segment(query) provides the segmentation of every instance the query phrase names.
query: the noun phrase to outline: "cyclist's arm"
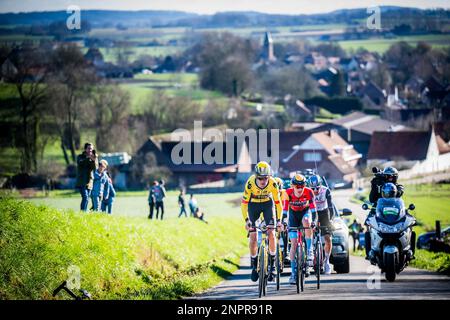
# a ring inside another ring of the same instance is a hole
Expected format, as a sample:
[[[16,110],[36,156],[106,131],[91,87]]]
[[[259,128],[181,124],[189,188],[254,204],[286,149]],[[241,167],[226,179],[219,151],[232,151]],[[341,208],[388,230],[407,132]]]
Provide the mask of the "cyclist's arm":
[[[276,209],[277,222],[278,221],[282,218],[281,217],[283,208],[281,203],[279,189],[276,187],[274,187],[272,191],[272,194]]]
[[[313,221],[316,221],[318,219],[317,214],[317,209],[315,201],[315,196],[311,189],[310,191],[309,189],[309,208],[311,211],[313,215]]]
[[[326,195],[326,199],[328,207],[328,212],[330,220],[331,220],[334,214],[334,209],[332,201],[331,191],[328,189],[327,188]]]
[[[241,209],[242,215],[245,221],[248,217],[248,203],[250,200],[251,196],[251,192],[248,188],[246,183],[246,185],[241,202]]]

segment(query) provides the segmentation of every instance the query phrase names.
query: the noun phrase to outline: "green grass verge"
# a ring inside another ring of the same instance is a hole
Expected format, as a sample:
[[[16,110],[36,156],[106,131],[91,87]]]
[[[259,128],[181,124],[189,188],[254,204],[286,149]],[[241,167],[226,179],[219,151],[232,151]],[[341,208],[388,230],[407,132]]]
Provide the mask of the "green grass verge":
[[[36,206],[29,202],[3,197],[0,201],[0,266],[0,299],[52,299],[51,293],[62,281],[68,278],[68,267],[73,265],[79,267],[81,278],[81,287],[92,293],[94,299],[175,299],[199,292],[217,283],[236,269],[240,257],[246,250],[245,232],[240,217],[236,214],[209,217],[209,225],[195,219],[169,219],[165,221],[149,221],[143,218],[121,217],[98,214],[84,214],[70,210],[63,211],[45,206]],[[61,293],[57,298],[64,299],[69,297]]]

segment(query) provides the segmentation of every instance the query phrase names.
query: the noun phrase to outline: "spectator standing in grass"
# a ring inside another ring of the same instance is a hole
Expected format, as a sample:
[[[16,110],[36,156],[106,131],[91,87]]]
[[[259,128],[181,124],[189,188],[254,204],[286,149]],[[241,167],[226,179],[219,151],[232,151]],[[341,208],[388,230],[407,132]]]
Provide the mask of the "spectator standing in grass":
[[[96,152],[92,143],[85,143],[84,150],[82,154],[78,155],[77,160],[77,169],[76,186],[79,190],[80,194],[82,198],[80,206],[80,210],[86,212],[88,207],[89,198],[93,187],[93,174],[94,170],[98,167],[98,160]]]
[[[108,162],[105,160],[101,160],[99,164],[98,169],[94,171],[94,178],[92,191],[91,195],[93,207],[93,211],[100,211],[100,205],[104,197],[108,198],[109,197],[108,193],[109,189],[108,187],[105,194],[105,186],[108,181],[108,177],[106,173],[106,170],[108,166]]]
[[[102,212],[107,212],[108,214],[112,214],[112,206],[115,199],[116,194],[112,181],[112,179],[108,171],[106,172],[108,177],[108,178],[104,188],[105,188],[104,195],[101,207]]]
[[[163,220],[164,210],[164,199],[166,195],[166,192],[164,186],[164,181],[160,180],[158,184],[156,186],[154,190],[155,199],[156,219],[158,219],[159,213],[161,209],[161,220]]]
[[[180,208],[180,212],[178,216],[179,219],[182,216],[183,212],[186,218],[187,216],[187,214],[185,204],[185,199],[184,197],[185,193],[183,189],[181,189],[180,192],[178,199],[178,203]]]
[[[190,195],[189,205],[190,211],[190,215],[191,217],[195,217],[195,214],[198,207],[197,201],[193,194]]]
[[[358,245],[357,247],[356,243],[359,242],[359,235],[362,229],[362,226],[357,219],[354,219],[353,223],[349,226],[349,232],[352,237],[353,241],[353,251],[357,251],[356,250],[359,246],[359,243]]]
[[[150,209],[149,216],[148,218],[151,219],[153,218],[153,215],[156,202],[155,195],[155,190],[158,184],[158,182],[156,181],[154,181],[151,187],[150,186],[148,201]]]

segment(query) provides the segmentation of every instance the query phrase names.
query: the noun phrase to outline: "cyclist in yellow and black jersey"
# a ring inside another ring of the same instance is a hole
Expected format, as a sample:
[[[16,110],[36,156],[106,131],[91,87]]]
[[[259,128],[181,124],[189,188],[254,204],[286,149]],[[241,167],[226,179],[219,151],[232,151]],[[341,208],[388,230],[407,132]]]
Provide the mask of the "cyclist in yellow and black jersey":
[[[280,221],[282,209],[278,185],[274,178],[272,177],[270,165],[266,162],[262,161],[255,166],[255,175],[252,175],[246,182],[241,205],[241,211],[246,223],[246,229],[250,232],[249,241],[249,246],[251,258],[252,273],[251,277],[252,281],[258,281],[257,264],[257,239],[255,223],[262,213],[266,224],[268,227],[269,249],[269,275],[268,280],[273,282],[274,276],[274,266],[276,250],[275,235],[274,231],[275,225],[280,228]],[[274,211],[274,204],[276,208]]]

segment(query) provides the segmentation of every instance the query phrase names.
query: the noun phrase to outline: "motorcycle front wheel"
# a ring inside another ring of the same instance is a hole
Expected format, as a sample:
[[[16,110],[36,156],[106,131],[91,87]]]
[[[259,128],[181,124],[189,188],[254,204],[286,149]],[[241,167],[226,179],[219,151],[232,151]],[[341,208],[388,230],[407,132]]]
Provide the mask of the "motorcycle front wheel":
[[[387,281],[391,282],[395,281],[396,276],[395,267],[395,255],[393,254],[388,254],[384,257],[386,258],[385,265],[385,276]]]

